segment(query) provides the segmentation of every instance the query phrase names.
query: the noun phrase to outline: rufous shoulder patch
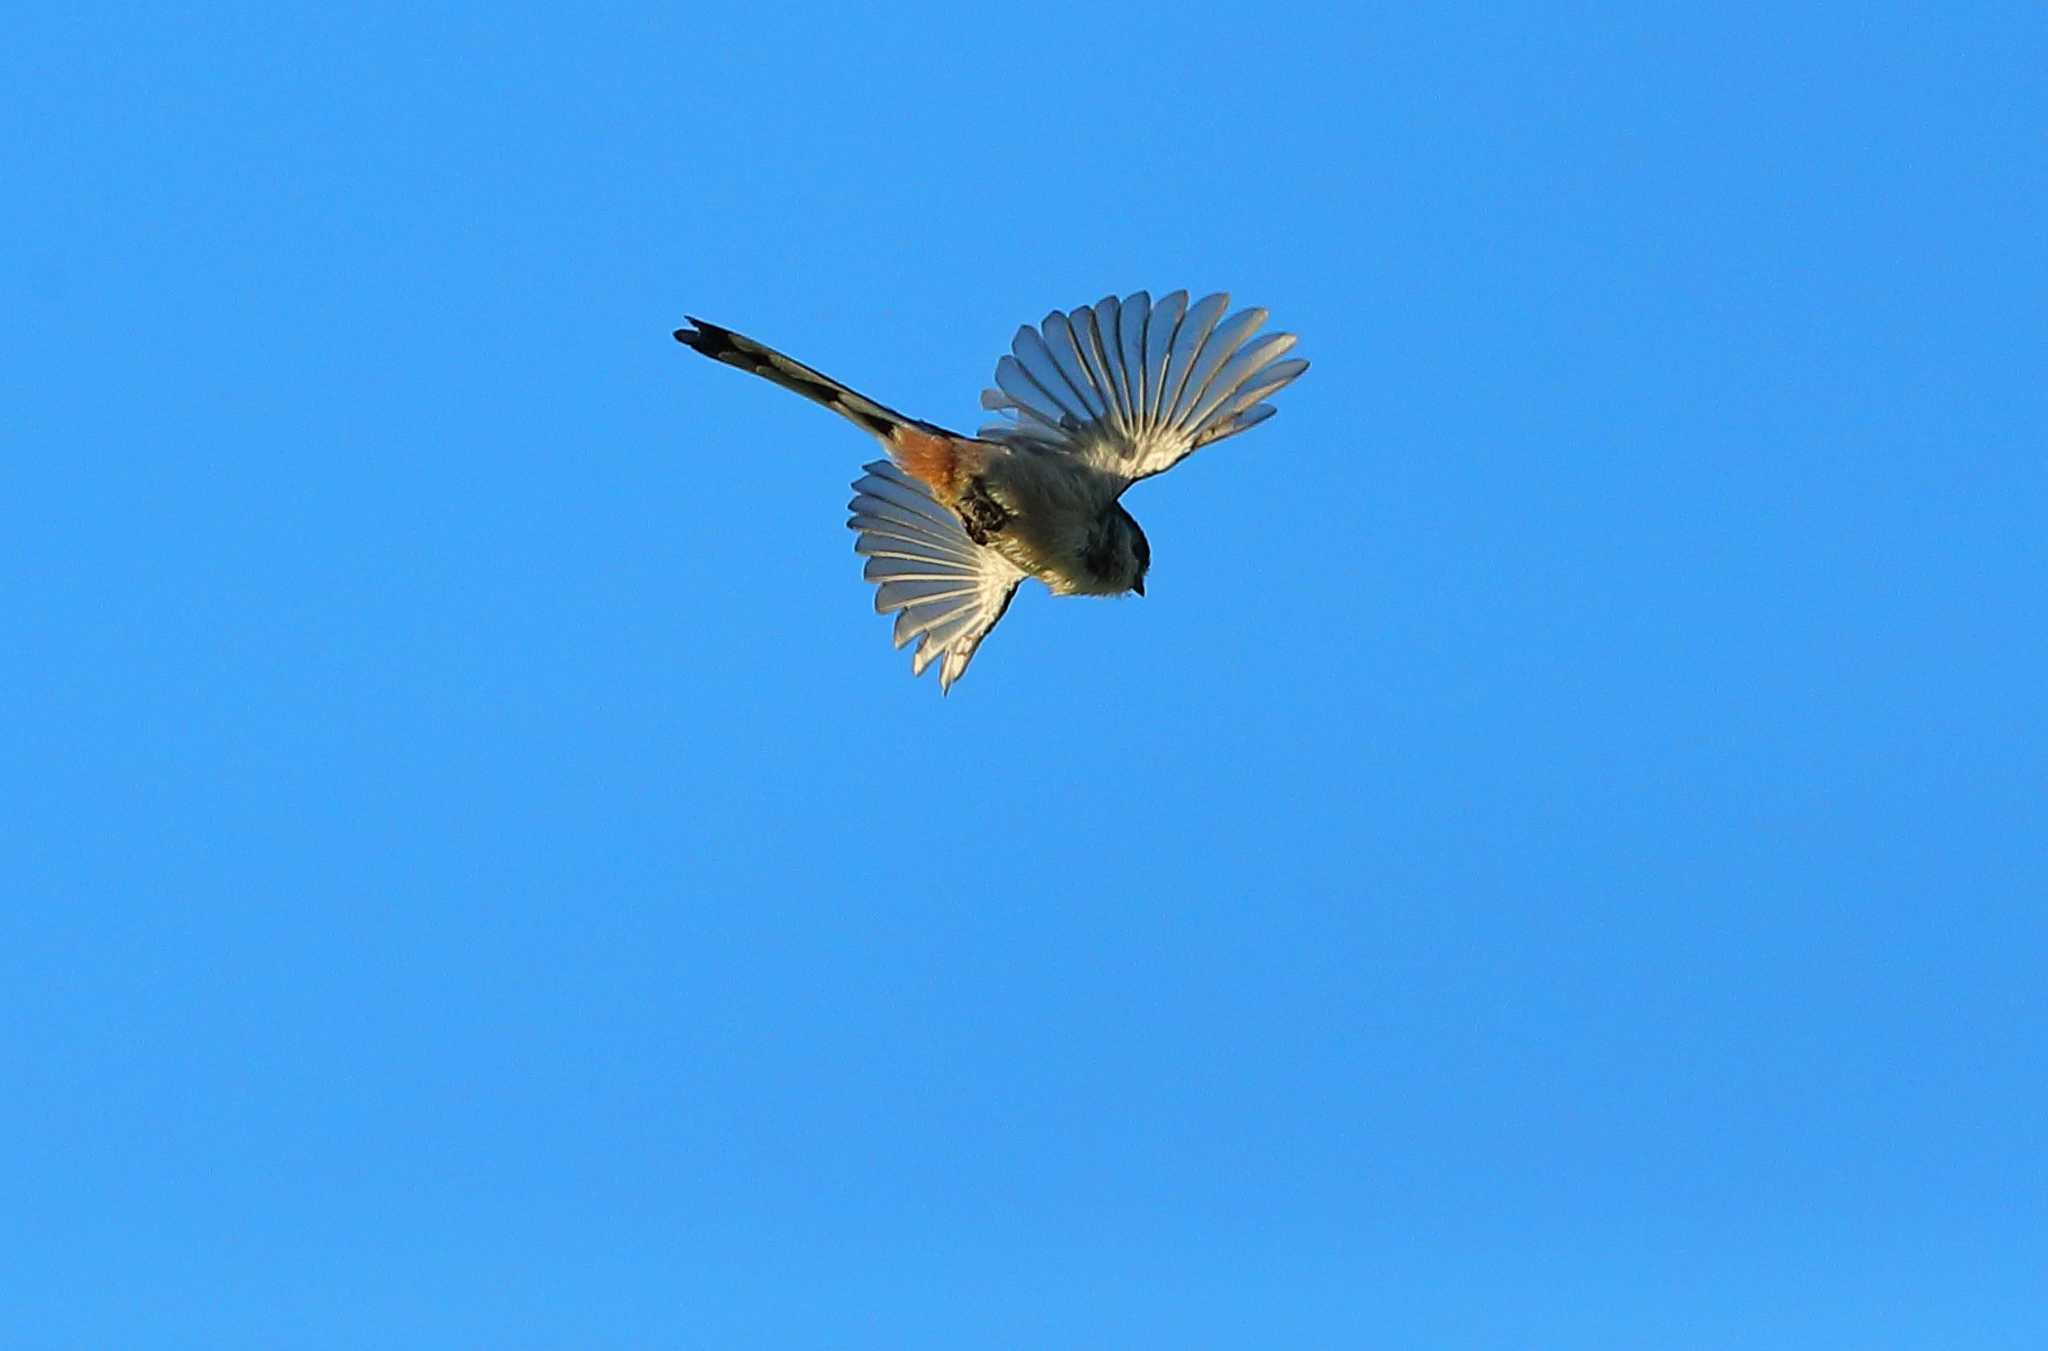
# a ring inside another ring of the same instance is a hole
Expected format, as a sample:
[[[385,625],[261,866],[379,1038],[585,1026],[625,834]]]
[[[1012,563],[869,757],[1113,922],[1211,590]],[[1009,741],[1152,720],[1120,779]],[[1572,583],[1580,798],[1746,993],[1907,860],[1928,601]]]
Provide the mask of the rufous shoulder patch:
[[[961,465],[957,445],[953,437],[933,433],[905,424],[899,424],[890,431],[888,445],[894,457],[907,472],[925,483],[948,501],[958,493]]]

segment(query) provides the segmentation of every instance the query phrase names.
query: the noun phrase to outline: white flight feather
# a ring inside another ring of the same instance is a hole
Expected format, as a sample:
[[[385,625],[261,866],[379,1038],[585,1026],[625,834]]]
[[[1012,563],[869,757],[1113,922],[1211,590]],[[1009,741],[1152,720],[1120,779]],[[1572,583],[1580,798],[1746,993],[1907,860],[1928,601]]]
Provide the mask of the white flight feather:
[[[1048,315],[1038,328],[1020,327],[1009,354],[997,361],[995,387],[982,392],[982,405],[1002,419],[983,426],[981,436],[1010,445],[1074,454],[1120,487],[1165,470],[1199,447],[1245,430],[1273,414],[1264,401],[1308,369],[1306,360],[1284,358],[1297,342],[1291,333],[1252,336],[1266,318],[1266,310],[1251,307],[1225,317],[1229,296],[1214,294],[1190,305],[1186,291],[1175,291],[1154,304],[1145,292]]]

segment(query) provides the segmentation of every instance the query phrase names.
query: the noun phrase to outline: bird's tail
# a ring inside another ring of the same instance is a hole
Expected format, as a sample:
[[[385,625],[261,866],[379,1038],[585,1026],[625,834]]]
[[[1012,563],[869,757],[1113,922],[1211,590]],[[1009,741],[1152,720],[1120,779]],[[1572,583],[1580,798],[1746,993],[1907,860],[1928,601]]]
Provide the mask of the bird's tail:
[[[854,391],[843,384],[745,336],[688,315],[688,327],[674,331],[674,339],[705,356],[752,373],[826,407],[887,442],[900,427],[940,430],[898,413]]]

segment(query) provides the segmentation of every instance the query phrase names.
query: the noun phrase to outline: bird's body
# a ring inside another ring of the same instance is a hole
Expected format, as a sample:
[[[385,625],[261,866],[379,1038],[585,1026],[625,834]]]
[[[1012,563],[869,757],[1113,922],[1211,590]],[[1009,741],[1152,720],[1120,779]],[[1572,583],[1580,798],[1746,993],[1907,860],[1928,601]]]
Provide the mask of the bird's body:
[[[1060,453],[1033,446],[962,437],[952,439],[934,458],[951,470],[934,480],[917,473],[929,460],[906,456],[897,460],[928,486],[939,501],[957,513],[974,542],[997,551],[1026,574],[1045,583],[1057,595],[1117,595],[1142,584],[1142,568],[1134,568],[1135,551],[1117,551],[1122,521],[1130,520],[1117,501],[1119,485]]]
[[[1265,312],[1248,309],[1219,324],[1228,297],[1211,296],[1191,307],[1178,291],[1154,307],[1144,293],[1048,316],[1040,328],[1022,327],[982,404],[1008,416],[973,438],[904,416],[749,338],[697,319],[673,336],[705,356],[745,369],[832,409],[882,440],[891,460],[868,465],[850,505],[868,580],[878,582],[877,610],[897,611],[896,642],[919,639],[914,672],[940,657],[942,691],[959,676],[1025,576],[1039,579],[1056,595],[1143,594],[1150,544],[1118,499],[1131,482],[1164,471],[1195,448],[1249,427],[1274,411],[1259,401],[1299,376],[1307,362],[1280,359],[1295,339],[1282,333],[1247,342]]]

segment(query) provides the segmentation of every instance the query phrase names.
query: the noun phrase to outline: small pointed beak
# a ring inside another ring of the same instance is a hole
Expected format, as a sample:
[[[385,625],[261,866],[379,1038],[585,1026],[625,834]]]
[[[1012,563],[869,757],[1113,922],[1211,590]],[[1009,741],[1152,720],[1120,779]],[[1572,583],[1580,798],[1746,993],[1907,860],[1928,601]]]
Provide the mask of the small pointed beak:
[[[1134,581],[1133,588],[1134,592],[1141,598],[1145,596],[1145,585],[1143,577],[1140,577]]]

